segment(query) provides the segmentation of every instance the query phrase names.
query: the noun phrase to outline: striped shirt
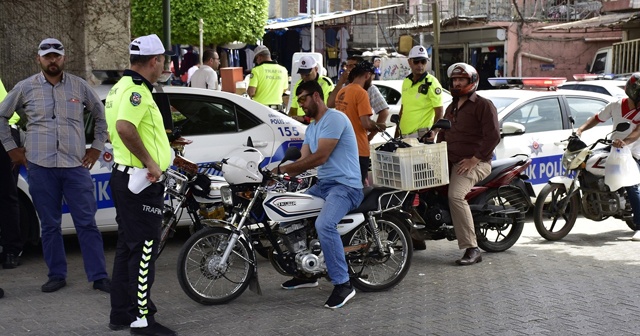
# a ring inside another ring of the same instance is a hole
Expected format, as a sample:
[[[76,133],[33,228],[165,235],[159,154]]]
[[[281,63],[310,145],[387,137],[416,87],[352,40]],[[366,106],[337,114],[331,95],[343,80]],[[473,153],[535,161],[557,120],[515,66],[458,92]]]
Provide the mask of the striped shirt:
[[[54,85],[48,82],[41,72],[20,82],[11,90],[0,104],[0,139],[7,152],[17,147],[11,136],[8,120],[14,112],[22,110],[24,115],[27,119],[27,127],[25,144],[27,160],[41,166],[51,168],[67,168],[81,166],[86,149],[84,112],[85,108],[90,112],[95,122],[92,148],[102,150],[108,137],[103,105],[100,99],[87,82],[79,77],[70,74],[64,73],[60,82]]]

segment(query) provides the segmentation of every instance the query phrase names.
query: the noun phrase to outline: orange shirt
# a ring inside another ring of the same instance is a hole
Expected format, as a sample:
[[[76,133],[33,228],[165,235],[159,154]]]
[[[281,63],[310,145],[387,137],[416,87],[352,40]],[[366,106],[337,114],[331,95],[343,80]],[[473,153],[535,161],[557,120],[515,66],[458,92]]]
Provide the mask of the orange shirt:
[[[366,90],[360,86],[355,84],[349,84],[341,89],[337,95],[335,104],[337,110],[344,112],[348,117],[354,129],[357,141],[358,149],[358,153],[360,157],[367,157],[370,155],[370,151],[368,137],[368,132],[362,125],[360,118],[362,116],[366,116],[368,117],[372,115],[372,110],[370,104],[368,95]]]

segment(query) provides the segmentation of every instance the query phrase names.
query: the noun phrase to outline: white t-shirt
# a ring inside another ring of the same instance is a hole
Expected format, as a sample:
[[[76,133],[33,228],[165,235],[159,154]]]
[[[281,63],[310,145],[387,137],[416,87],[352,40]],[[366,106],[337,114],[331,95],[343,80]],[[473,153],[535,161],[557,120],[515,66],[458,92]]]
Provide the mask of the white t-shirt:
[[[199,66],[197,65],[195,65],[190,68],[189,68],[187,73],[188,75],[187,83],[189,83],[191,80],[192,76],[199,68]]]
[[[640,109],[636,108],[629,111],[623,116],[623,104],[627,104],[627,98],[622,98],[616,102],[610,103],[601,110],[596,117],[601,122],[612,119],[614,129],[617,124],[624,122],[630,122],[631,126],[626,132],[616,132],[612,135],[612,139],[623,139],[629,135],[640,123]],[[632,154],[636,160],[640,159],[640,141],[635,141],[630,147]]]
[[[191,79],[191,87],[218,90],[218,78],[217,74],[210,66],[206,65],[201,65],[199,69],[194,73]]]

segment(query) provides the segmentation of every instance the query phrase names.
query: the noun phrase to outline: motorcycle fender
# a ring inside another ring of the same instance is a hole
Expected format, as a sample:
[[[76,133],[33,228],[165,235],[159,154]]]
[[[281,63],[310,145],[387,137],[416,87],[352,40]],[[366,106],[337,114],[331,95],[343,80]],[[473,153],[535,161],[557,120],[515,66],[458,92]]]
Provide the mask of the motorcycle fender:
[[[562,184],[565,186],[566,190],[569,190],[571,185],[574,181],[575,180],[571,178],[566,176],[555,176],[550,179],[548,183],[551,184]],[[576,181],[576,185],[578,186],[578,181]]]

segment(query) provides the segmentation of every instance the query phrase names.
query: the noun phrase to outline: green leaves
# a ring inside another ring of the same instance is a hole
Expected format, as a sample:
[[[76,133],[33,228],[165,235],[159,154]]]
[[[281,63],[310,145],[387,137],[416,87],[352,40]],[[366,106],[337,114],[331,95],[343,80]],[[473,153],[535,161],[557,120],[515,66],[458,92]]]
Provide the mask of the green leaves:
[[[203,36],[204,45],[211,43],[217,45],[235,41],[254,43],[264,35],[264,29],[268,16],[269,0],[181,0],[173,0],[171,4],[171,38],[172,44],[199,44],[199,32],[198,23],[200,18],[204,19]],[[162,0],[131,0],[131,18],[132,36],[148,35],[154,33],[162,37],[163,28],[162,15]]]

